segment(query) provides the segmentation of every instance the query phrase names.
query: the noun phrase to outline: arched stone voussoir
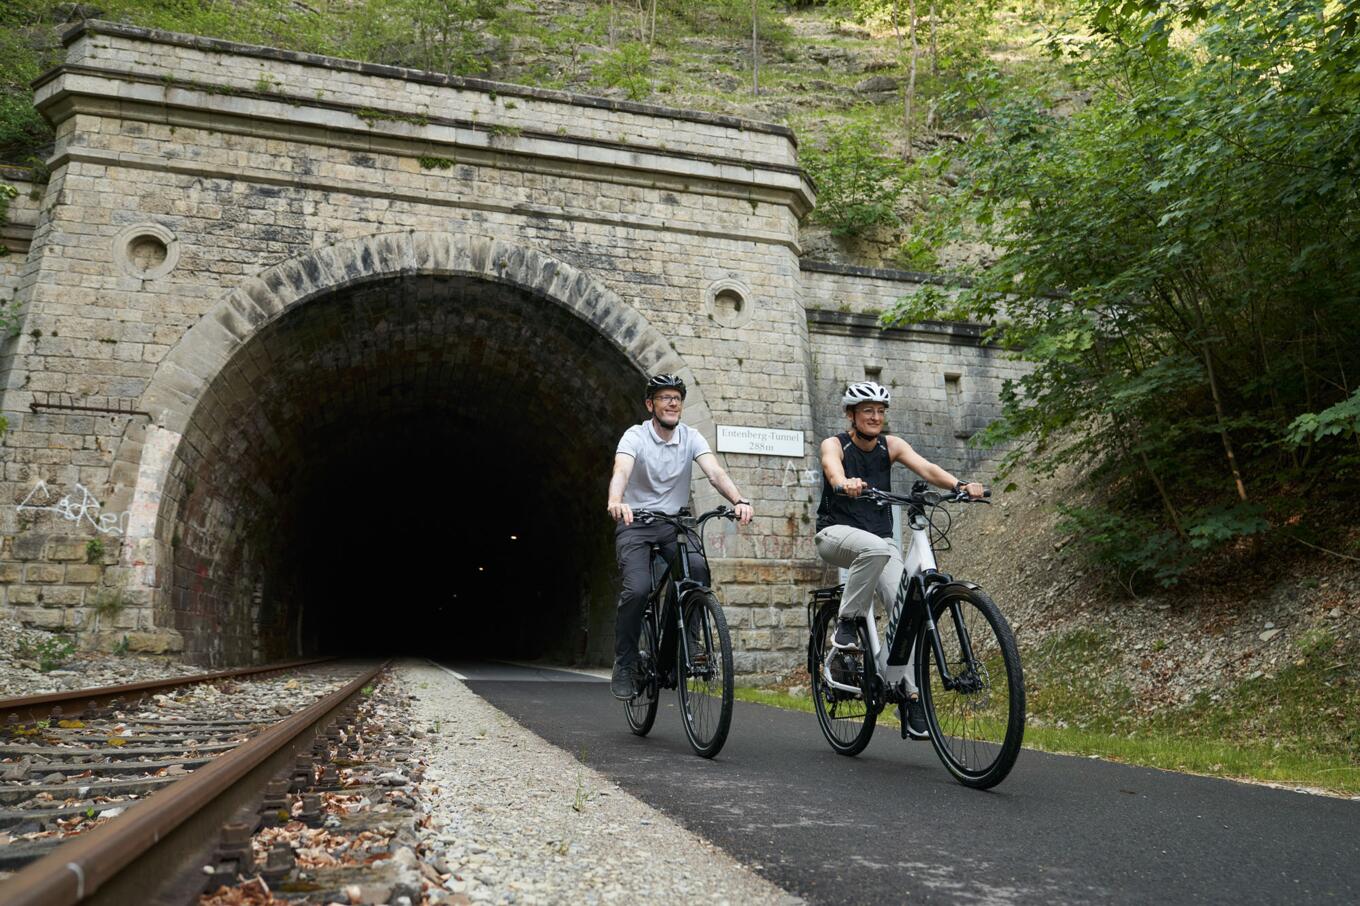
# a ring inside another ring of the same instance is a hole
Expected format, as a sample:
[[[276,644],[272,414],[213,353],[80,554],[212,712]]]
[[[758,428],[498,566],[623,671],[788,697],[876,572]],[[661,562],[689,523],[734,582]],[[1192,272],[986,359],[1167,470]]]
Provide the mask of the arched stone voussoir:
[[[143,396],[143,406],[164,428],[182,433],[206,389],[233,354],[267,326],[294,307],[360,283],[420,274],[469,276],[515,286],[539,298],[563,306],[594,327],[645,375],[664,371],[683,374],[690,391],[691,405],[707,409],[696,381],[664,334],[616,293],[588,273],[541,250],[496,237],[427,231],[404,231],[356,237],[320,247],[275,264],[231,289],[189,329],[156,369]]]

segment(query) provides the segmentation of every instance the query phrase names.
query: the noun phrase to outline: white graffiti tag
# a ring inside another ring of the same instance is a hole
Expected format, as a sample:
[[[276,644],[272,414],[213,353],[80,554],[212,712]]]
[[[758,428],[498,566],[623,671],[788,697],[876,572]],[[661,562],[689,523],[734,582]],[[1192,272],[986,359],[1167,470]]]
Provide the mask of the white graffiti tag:
[[[123,534],[128,514],[102,513],[100,501],[78,482],[72,495],[67,493],[54,503],[49,503],[55,495],[41,479],[16,508],[17,512],[50,512],[58,514],[65,520],[75,522],[87,522],[99,532],[114,535]]]

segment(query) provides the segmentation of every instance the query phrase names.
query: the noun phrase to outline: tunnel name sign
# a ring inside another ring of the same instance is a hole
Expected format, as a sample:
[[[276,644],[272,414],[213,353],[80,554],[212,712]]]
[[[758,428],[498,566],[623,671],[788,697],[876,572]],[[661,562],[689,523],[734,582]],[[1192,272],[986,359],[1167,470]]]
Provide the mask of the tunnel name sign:
[[[803,432],[795,430],[790,430],[718,425],[717,430],[717,447],[719,452],[760,454],[801,458],[804,454]]]

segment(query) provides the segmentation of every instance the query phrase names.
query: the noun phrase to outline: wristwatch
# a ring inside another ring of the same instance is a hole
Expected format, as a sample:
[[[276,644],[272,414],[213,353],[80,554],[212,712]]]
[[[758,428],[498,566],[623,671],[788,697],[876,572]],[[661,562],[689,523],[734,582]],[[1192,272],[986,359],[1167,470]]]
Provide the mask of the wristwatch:
[[[953,491],[958,492],[964,489],[968,483],[957,479]]]
[[[744,505],[751,506],[751,501],[744,499],[740,499],[733,505]]]

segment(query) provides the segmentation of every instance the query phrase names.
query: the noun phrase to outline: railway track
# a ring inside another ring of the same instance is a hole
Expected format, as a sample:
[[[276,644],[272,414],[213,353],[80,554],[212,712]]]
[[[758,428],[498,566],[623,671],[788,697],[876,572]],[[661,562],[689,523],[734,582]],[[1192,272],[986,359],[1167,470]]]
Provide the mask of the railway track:
[[[298,663],[148,683],[0,701],[0,878],[0,903],[15,906],[85,903],[187,903],[215,889],[257,888],[219,902],[283,902],[334,893],[339,901],[355,901],[355,879],[373,874],[343,870],[393,859],[393,840],[415,802],[402,802],[401,787],[420,774],[401,745],[375,717],[384,699],[377,682],[383,664],[332,661]],[[419,877],[404,880],[418,902]]]

